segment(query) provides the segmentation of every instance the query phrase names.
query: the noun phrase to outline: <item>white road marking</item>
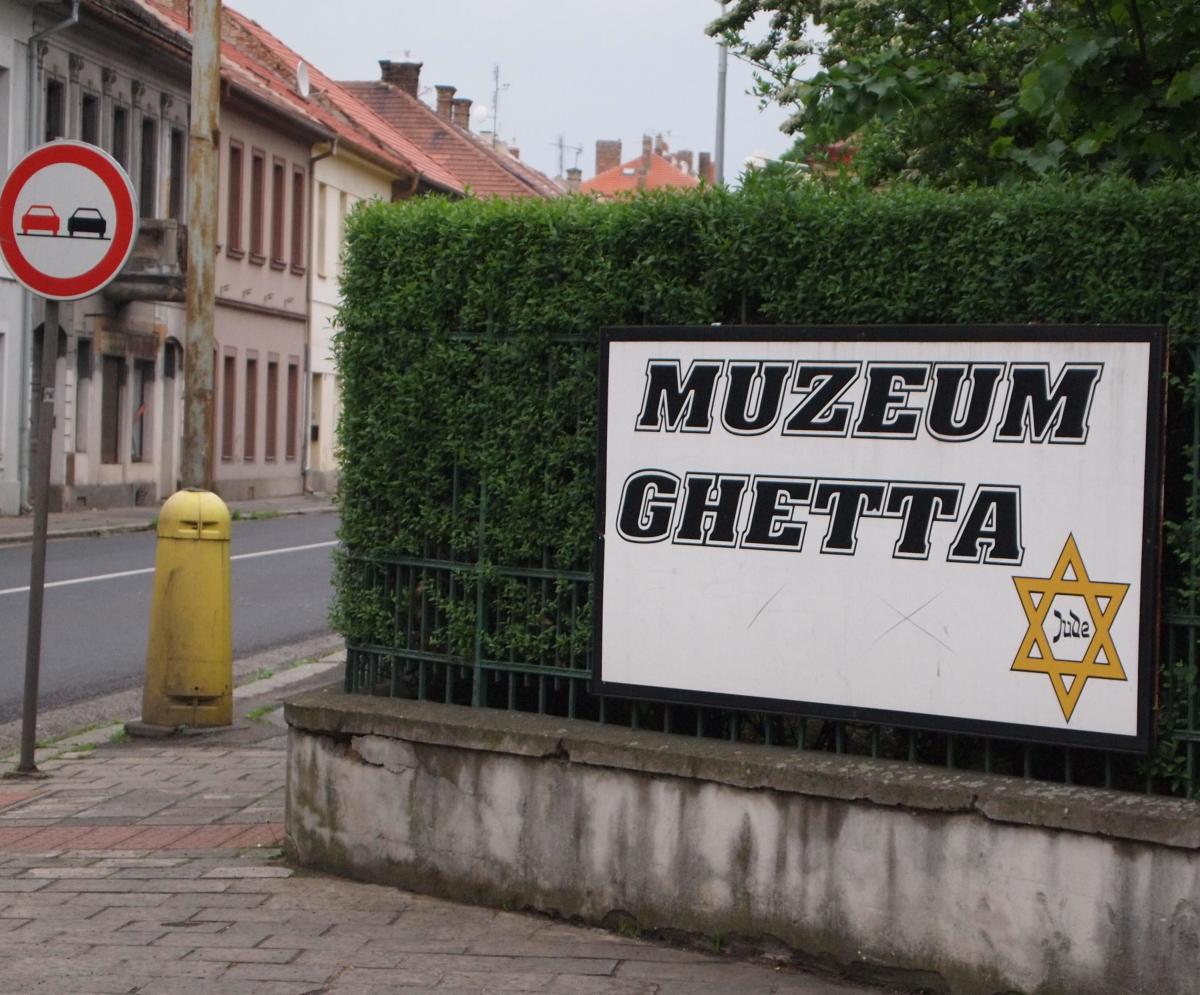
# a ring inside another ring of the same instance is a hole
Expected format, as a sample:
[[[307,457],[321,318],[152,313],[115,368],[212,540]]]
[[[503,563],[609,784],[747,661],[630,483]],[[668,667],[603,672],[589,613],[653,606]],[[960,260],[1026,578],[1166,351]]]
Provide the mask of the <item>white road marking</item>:
[[[155,568],[151,567],[46,583],[46,589],[121,578],[153,573]],[[277,549],[235,555],[231,557],[231,561],[241,560],[330,547],[338,544],[337,540],[326,541]],[[31,589],[27,586],[0,589],[0,596],[27,592]]]

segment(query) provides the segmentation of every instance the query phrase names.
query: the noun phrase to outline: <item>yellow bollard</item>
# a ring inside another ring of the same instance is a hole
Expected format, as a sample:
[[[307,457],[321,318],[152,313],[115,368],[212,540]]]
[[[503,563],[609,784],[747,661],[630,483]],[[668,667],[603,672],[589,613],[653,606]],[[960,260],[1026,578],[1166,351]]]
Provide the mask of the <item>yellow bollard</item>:
[[[142,711],[143,725],[166,727],[212,727],[233,724],[231,575],[230,558],[231,516],[219,496],[205,490],[187,489],[172,495],[162,506],[157,529],[158,537]]]

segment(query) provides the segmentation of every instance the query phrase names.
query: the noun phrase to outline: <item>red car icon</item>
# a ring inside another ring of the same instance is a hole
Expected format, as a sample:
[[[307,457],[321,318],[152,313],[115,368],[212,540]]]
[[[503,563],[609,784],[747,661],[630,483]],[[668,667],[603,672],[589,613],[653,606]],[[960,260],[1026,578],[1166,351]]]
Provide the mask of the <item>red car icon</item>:
[[[36,204],[30,207],[24,214],[21,219],[22,234],[29,234],[31,230],[47,232],[52,235],[58,235],[61,222],[59,217],[51,206]]]

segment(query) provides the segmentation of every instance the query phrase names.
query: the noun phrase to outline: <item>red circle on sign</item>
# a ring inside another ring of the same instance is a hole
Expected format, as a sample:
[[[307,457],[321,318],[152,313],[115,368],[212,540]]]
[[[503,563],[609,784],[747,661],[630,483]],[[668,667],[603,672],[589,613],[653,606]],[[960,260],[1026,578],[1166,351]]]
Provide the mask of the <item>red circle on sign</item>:
[[[32,150],[12,170],[0,191],[0,250],[14,277],[32,292],[51,299],[70,300],[85,297],[100,290],[116,276],[131,253],[135,231],[135,213],[132,187],[127,176],[116,161],[98,147],[70,141],[57,141]],[[95,174],[107,188],[115,206],[116,216],[109,248],[100,261],[84,272],[68,277],[58,277],[42,272],[27,259],[17,243],[14,224],[16,200],[23,188],[36,173],[50,166],[61,164],[76,165]]]

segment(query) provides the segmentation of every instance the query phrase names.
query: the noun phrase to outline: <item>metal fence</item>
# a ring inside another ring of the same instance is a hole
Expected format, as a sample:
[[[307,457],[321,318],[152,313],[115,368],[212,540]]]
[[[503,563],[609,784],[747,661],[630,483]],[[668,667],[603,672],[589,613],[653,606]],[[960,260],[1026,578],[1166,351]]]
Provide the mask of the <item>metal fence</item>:
[[[370,644],[348,641],[345,691],[549,714],[672,733],[899,760],[1061,782],[1200,798],[1200,680],[1197,675],[1200,622],[1200,529],[1193,528],[1200,503],[1200,482],[1195,471],[1200,455],[1200,412],[1195,389],[1198,348],[1176,349],[1168,418],[1166,506],[1172,545],[1166,551],[1155,749],[1149,757],[1085,748],[1036,745],[980,736],[935,733],[882,725],[598,697],[590,694],[593,577],[589,571],[555,569],[547,552],[541,564],[495,564],[480,547],[465,555],[428,547],[422,556],[367,556],[351,550],[342,553],[341,580],[378,620],[373,630],[387,637]],[[488,515],[486,481],[476,481],[481,535]],[[461,483],[455,467],[455,493]]]

